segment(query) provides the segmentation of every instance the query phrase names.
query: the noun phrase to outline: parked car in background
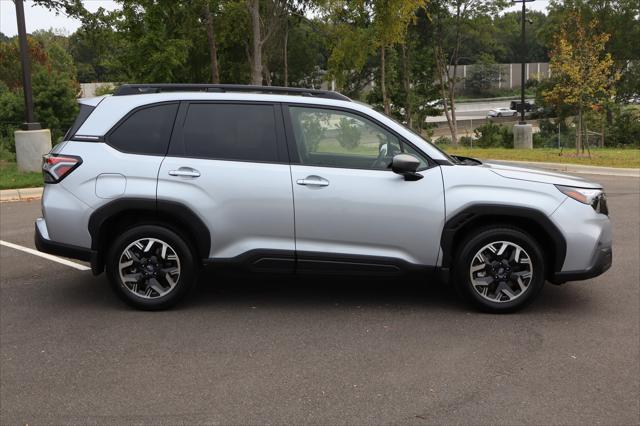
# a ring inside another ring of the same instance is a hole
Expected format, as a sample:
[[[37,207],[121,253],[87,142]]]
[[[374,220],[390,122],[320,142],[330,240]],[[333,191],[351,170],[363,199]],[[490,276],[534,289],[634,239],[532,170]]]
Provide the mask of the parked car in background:
[[[513,116],[517,116],[517,111],[514,110],[509,108],[503,107],[499,107],[501,108],[491,109],[486,116],[491,117]]]
[[[511,101],[510,104],[510,109],[520,112],[522,111],[522,102],[518,101]],[[533,106],[529,101],[525,101],[524,104],[524,108],[525,112],[529,112],[532,110]]]

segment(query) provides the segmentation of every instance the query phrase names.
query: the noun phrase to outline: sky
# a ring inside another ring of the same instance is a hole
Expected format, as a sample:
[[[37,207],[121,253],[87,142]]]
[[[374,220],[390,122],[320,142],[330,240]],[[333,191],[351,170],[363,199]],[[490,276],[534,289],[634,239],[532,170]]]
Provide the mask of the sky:
[[[71,34],[79,28],[80,22],[76,19],[67,17],[63,14],[56,15],[54,11],[50,11],[43,7],[33,5],[32,1],[25,1],[25,19],[27,32],[32,32],[41,29],[52,29],[60,30],[64,33]],[[15,6],[12,0],[0,0],[0,31],[8,36],[13,36],[17,34],[17,28],[15,10]],[[84,0],[83,2],[87,10],[94,11],[101,7],[108,10],[112,10],[118,7],[116,2],[111,0]],[[541,11],[545,11],[550,0],[538,0],[527,3],[527,8]],[[506,10],[519,10],[522,6],[518,4]]]

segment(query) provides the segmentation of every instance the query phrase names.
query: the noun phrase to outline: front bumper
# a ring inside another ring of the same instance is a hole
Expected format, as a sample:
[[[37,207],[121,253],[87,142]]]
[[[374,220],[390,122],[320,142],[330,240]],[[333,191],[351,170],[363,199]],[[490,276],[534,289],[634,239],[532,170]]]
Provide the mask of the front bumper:
[[[39,251],[50,254],[90,262],[94,270],[94,264],[97,264],[97,253],[95,250],[57,242],[48,239],[48,233],[44,219],[40,218],[36,220],[34,238],[36,247]]]
[[[561,284],[570,281],[586,280],[600,275],[607,271],[612,265],[612,247],[607,247],[598,249],[590,266],[583,270],[574,271],[556,272],[553,276],[550,281],[555,284]]]

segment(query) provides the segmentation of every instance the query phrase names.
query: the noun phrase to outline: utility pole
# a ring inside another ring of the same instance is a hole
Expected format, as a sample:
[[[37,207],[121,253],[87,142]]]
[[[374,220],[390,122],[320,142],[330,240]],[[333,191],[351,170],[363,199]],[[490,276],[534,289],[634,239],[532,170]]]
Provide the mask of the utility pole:
[[[22,68],[22,76],[25,111],[25,121],[22,126],[22,130],[18,130],[14,131],[17,164],[19,170],[24,171],[36,172],[41,170],[42,156],[51,150],[51,137],[50,130],[46,129],[42,129],[40,123],[35,121],[33,99],[31,82],[30,57],[26,30],[24,8],[23,0],[14,0],[16,12],[21,62]]]
[[[24,9],[23,0],[15,0],[18,32],[22,72],[23,88],[25,108],[25,121],[22,126],[24,130],[36,130],[41,129],[40,123],[35,122],[34,117],[33,99],[31,81],[30,58],[26,31]]]
[[[535,0],[510,0],[514,3],[522,3],[521,16],[521,89],[520,110],[521,116],[519,124],[514,126],[514,148],[519,148],[532,149],[532,130],[531,125],[527,124],[525,120],[525,89],[526,79],[525,69],[527,61],[527,54],[525,34],[526,16],[526,3],[534,1]]]

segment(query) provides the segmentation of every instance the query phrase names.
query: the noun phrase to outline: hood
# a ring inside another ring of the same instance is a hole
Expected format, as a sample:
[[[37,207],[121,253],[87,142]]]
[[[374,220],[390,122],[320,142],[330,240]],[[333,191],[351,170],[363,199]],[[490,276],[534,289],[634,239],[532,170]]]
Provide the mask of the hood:
[[[483,162],[482,167],[490,168],[493,172],[505,178],[523,180],[536,182],[585,188],[602,188],[602,185],[574,176],[547,170],[540,169],[533,167],[529,167],[515,166],[503,163],[495,162]]]

